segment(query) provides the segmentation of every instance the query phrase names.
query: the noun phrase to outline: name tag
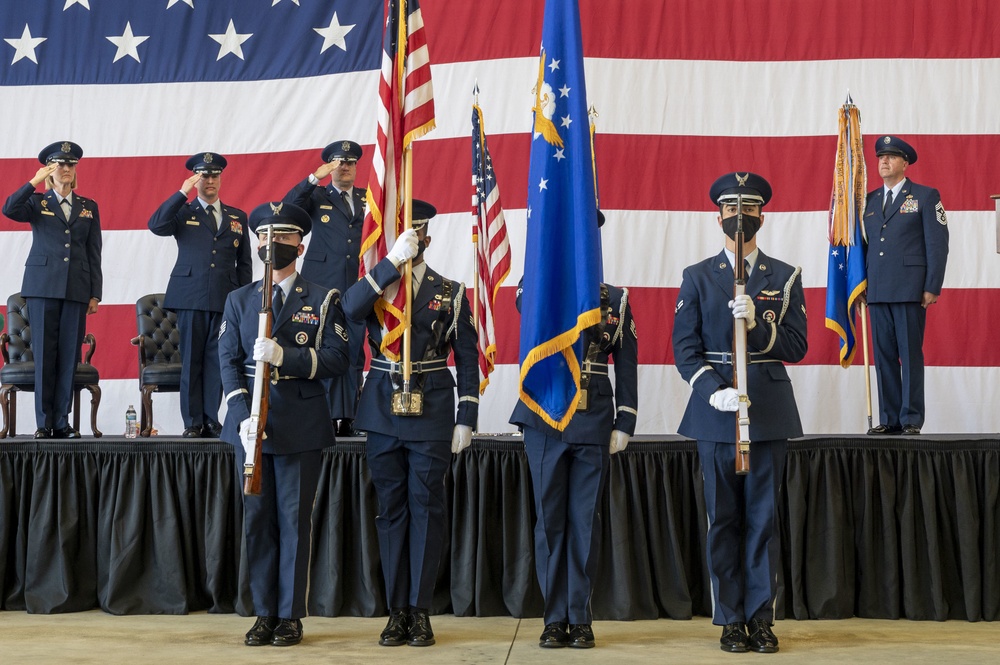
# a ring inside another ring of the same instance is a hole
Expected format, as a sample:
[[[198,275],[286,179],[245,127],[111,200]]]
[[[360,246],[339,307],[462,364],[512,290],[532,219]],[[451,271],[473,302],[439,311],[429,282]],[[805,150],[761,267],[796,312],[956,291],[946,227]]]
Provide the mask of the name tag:
[[[45,210],[40,210],[41,214],[51,216],[55,216],[55,213]]]
[[[322,209],[333,209],[333,206],[331,205],[320,204],[322,205],[318,206]]]
[[[188,225],[196,226],[201,225],[199,224],[201,223],[196,220],[190,220],[186,221],[187,226]]]

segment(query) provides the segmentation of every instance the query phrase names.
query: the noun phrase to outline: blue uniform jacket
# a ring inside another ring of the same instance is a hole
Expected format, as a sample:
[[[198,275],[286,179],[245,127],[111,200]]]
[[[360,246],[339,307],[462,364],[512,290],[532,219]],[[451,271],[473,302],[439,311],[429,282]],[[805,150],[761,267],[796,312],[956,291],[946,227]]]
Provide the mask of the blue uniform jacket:
[[[174,236],[179,253],[167,286],[164,304],[165,308],[223,312],[227,296],[232,290],[249,283],[252,278],[252,259],[246,212],[219,202],[221,213],[218,231],[213,234],[211,230],[211,220],[197,198],[188,204],[186,195],[178,191],[165,201],[149,219],[148,228],[157,236]]]
[[[53,298],[86,303],[92,298],[102,300],[103,278],[101,262],[102,240],[98,207],[96,202],[73,192],[71,214],[67,220],[54,192],[37,193],[29,181],[8,198],[3,207],[3,214],[14,221],[31,224],[32,244],[26,261],[21,293],[23,297]]]
[[[802,436],[802,430],[791,383],[783,362],[800,362],[807,352],[807,320],[800,270],[759,252],[745,290],[755,303],[755,327],[747,333],[747,345],[751,360],[748,365],[750,440],[778,440]],[[675,363],[682,377],[693,388],[678,433],[699,440],[734,443],[736,436],[735,413],[718,411],[710,405],[709,398],[717,390],[732,386],[733,367],[731,363],[710,362],[721,357],[705,354],[732,352],[734,320],[727,303],[733,298],[734,273],[725,251],[685,269],[675,309],[673,344]]]
[[[867,256],[867,303],[921,302],[923,291],[939,295],[943,284],[948,251],[949,234],[945,212],[937,190],[905,180],[898,196],[883,215],[883,187],[868,193],[864,215],[864,227],[868,241]]]
[[[626,289],[608,285],[610,308],[604,331],[608,338],[602,343],[595,362],[607,364],[610,356],[614,358],[615,385],[613,390],[610,378],[607,374],[592,374],[589,382],[588,409],[575,414],[564,431],[560,432],[549,426],[535,413],[519,400],[510,419],[511,423],[541,431],[548,436],[570,443],[608,445],[613,428],[631,435],[635,432],[637,413],[637,336]]]
[[[463,284],[444,278],[427,266],[422,283],[413,300],[411,344],[412,360],[419,361],[449,357],[449,350],[454,356],[459,401],[456,418],[455,397],[456,380],[448,369],[413,375],[411,388],[421,388],[425,407],[421,416],[394,416],[391,412],[391,396],[395,387],[391,373],[371,369],[364,384],[355,424],[358,429],[412,441],[451,441],[455,422],[475,428],[478,415],[478,360],[477,335]],[[389,259],[384,259],[368,274],[380,288],[377,292],[368,279],[363,279],[350,288],[344,296],[344,311],[349,318],[366,322],[370,343],[377,348],[382,343],[381,325],[374,310],[375,303],[384,289],[400,279],[400,273]],[[446,281],[451,283],[450,313],[445,323],[443,349],[427,358],[425,352],[432,340],[431,325],[440,319]],[[386,360],[384,356],[376,351],[373,357]]]
[[[353,215],[349,212],[337,190],[331,186],[324,187],[314,186],[306,178],[285,195],[284,201],[300,206],[309,213],[312,219],[312,233],[302,265],[302,275],[308,280],[329,288],[336,288],[343,293],[358,280],[360,247],[365,205],[366,190],[357,188],[353,190]]]
[[[281,345],[284,354],[282,367],[276,368],[278,380],[271,385],[269,409],[263,452],[271,454],[287,454],[319,449],[334,444],[334,435],[322,380],[343,373],[348,367],[345,321],[338,292],[310,283],[299,276],[272,326],[272,337]],[[219,352],[223,387],[228,409],[221,439],[240,446],[239,423],[250,416],[254,369],[253,348],[257,333],[262,298],[260,280],[232,292],[227,298],[223,322],[219,334]]]

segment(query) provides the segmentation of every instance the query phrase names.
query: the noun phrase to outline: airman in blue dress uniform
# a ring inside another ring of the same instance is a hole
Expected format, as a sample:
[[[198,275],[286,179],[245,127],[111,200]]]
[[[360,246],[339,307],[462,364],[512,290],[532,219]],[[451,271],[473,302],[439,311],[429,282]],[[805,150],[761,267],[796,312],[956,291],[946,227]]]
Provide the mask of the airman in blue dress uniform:
[[[25,265],[21,294],[25,298],[34,341],[36,438],[79,438],[81,434],[69,425],[68,415],[71,406],[74,374],[81,355],[86,316],[97,312],[103,289],[101,225],[97,203],[76,193],[77,180],[76,167],[83,154],[82,147],[70,141],[59,141],[46,146],[37,156],[42,166],[33,177],[6,200],[2,213],[13,221],[31,224],[32,243]],[[34,189],[44,181],[50,188],[43,193],[36,193]]]
[[[938,190],[912,182],[904,176],[907,166],[916,162],[918,153],[907,143],[895,136],[882,136],[875,142],[879,173],[884,185],[868,194],[863,220],[868,244],[866,257],[868,282],[866,296],[871,316],[880,412],[880,424],[870,429],[869,434],[919,434],[925,419],[923,342],[927,308],[938,300],[943,283],[948,252],[949,236],[946,214]]]
[[[365,211],[366,189],[353,187],[357,172],[357,162],[363,154],[361,146],[354,141],[340,140],[327,145],[321,153],[322,164],[316,170],[287,193],[284,200],[302,207],[312,216],[313,232],[303,261],[302,274],[309,281],[344,292],[359,279],[359,256]],[[363,379],[365,330],[363,323],[349,320],[348,327],[352,367],[349,372],[328,381],[331,417],[339,421],[337,436],[353,436],[362,434],[352,427]],[[325,187],[319,185],[328,175],[332,179]]]
[[[251,230],[262,236],[269,226],[274,229],[273,280],[273,322],[271,338],[257,337],[263,285],[258,280],[229,293],[219,334],[219,350],[222,378],[228,409],[221,438],[235,446],[237,472],[241,477],[247,449],[257,434],[249,428],[256,360],[272,364],[269,410],[262,452],[262,494],[244,497],[244,533],[256,621],[244,640],[248,646],[290,646],[302,641],[301,617],[306,616],[312,510],[319,478],[322,450],[336,441],[321,380],[341,374],[348,369],[348,342],[339,292],[310,283],[295,272],[295,259],[303,253],[302,237],[310,231],[311,219],[302,209],[287,203],[266,203],[252,210],[249,222]]]
[[[637,424],[637,335],[626,288],[601,284],[602,323],[585,330],[587,358],[583,365],[581,381],[586,397],[565,429],[560,433],[519,400],[509,421],[520,426],[524,435],[525,450],[531,472],[536,512],[535,537],[535,567],[545,603],[544,628],[538,645],[547,648],[566,647],[593,648],[591,599],[599,549],[600,507],[611,454],[624,450]],[[614,359],[615,387],[609,377],[609,357]],[[603,224],[604,214],[598,213],[599,225]],[[520,285],[516,303],[520,312]]]
[[[390,616],[379,642],[384,646],[428,646],[435,642],[428,614],[442,552],[447,539],[444,480],[453,455],[470,444],[478,413],[478,363],[477,336],[463,284],[442,277],[423,262],[423,251],[430,243],[426,222],[437,213],[432,205],[413,199],[413,229],[401,233],[388,255],[344,295],[344,310],[349,318],[365,321],[373,356],[370,373],[363,388],[355,425],[368,433],[366,453],[380,509],[376,521]],[[380,352],[384,331],[374,306],[386,288],[400,280],[400,266],[411,258],[414,285],[411,315],[412,387],[422,392],[423,406],[421,415],[395,415],[392,394],[401,387],[401,367]],[[455,380],[446,363],[453,353],[459,396],[456,415]]]
[[[705,501],[708,515],[707,556],[713,596],[713,622],[724,627],[720,644],[725,652],[777,652],[778,642],[771,629],[780,559],[777,507],[788,439],[803,435],[790,379],[783,363],[800,362],[807,352],[806,310],[800,269],[767,256],[757,248],[756,233],[765,220],[761,210],[771,197],[771,187],[763,177],[753,173],[729,173],[717,179],[710,189],[710,198],[720,211],[718,222],[727,237],[723,252],[685,269],[675,309],[673,348],[677,369],[693,390],[678,430],[684,436],[696,439],[704,480]],[[733,351],[734,317],[747,320],[747,394],[750,401],[750,469],[748,475],[735,474],[736,413],[740,399],[733,385]],[[746,294],[733,298],[737,195],[743,196],[744,255],[749,266]]]
[[[184,181],[181,187],[156,210],[148,222],[149,230],[159,236],[173,236],[179,250],[166,290],[164,306],[177,313],[182,362],[180,401],[185,437],[218,437],[221,431],[218,416],[222,395],[222,385],[218,361],[218,333],[227,296],[233,290],[249,283],[252,278],[252,263],[246,212],[219,201],[221,175],[228,161],[218,153],[204,152],[190,157],[184,166],[194,174]],[[188,203],[189,192],[196,187],[199,195]]]

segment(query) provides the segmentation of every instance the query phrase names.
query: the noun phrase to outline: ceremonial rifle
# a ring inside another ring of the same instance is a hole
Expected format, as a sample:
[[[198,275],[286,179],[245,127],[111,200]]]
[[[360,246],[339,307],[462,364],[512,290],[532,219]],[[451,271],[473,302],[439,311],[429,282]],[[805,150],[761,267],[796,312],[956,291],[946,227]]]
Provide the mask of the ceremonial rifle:
[[[736,438],[735,471],[737,475],[746,475],[750,469],[749,404],[747,378],[747,321],[742,318],[734,318],[733,350],[733,386],[738,393],[739,407],[736,416]],[[735,235],[734,298],[746,294],[747,273],[744,254],[743,197],[741,193],[737,198],[737,226]]]
[[[251,406],[249,429],[256,432],[254,447],[252,451],[248,451],[244,467],[244,495],[260,496],[262,487],[262,448],[269,408],[269,396],[271,372],[271,365],[264,361],[257,361],[255,366],[253,395]],[[273,227],[268,227],[264,263],[264,275],[262,281],[262,302],[259,314],[257,338],[270,338],[273,323],[272,300],[272,283]]]

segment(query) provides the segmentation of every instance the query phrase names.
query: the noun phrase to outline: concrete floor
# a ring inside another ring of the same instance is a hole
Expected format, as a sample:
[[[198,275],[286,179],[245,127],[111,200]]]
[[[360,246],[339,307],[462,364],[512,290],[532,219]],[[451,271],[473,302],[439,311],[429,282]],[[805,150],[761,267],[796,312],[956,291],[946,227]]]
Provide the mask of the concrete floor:
[[[598,622],[594,626],[598,647],[591,650],[542,650],[536,644],[543,626],[541,619],[431,617],[438,645],[422,649],[409,647],[385,648],[376,644],[385,619],[311,617],[304,620],[305,640],[295,648],[244,647],[241,640],[253,621],[234,615],[193,614],[184,616],[112,616],[99,611],[55,615],[31,615],[20,612],[0,612],[0,661],[3,665],[38,664],[167,664],[207,663],[212,665],[272,663],[430,663],[434,665],[475,664],[598,663],[620,665],[661,662],[686,663],[788,662],[816,664],[831,663],[952,663],[959,665],[1000,662],[1000,626],[991,623],[890,621],[857,619],[834,621],[780,621],[774,628],[781,642],[781,651],[774,655],[722,653],[718,648],[719,629],[702,617],[687,621]]]

